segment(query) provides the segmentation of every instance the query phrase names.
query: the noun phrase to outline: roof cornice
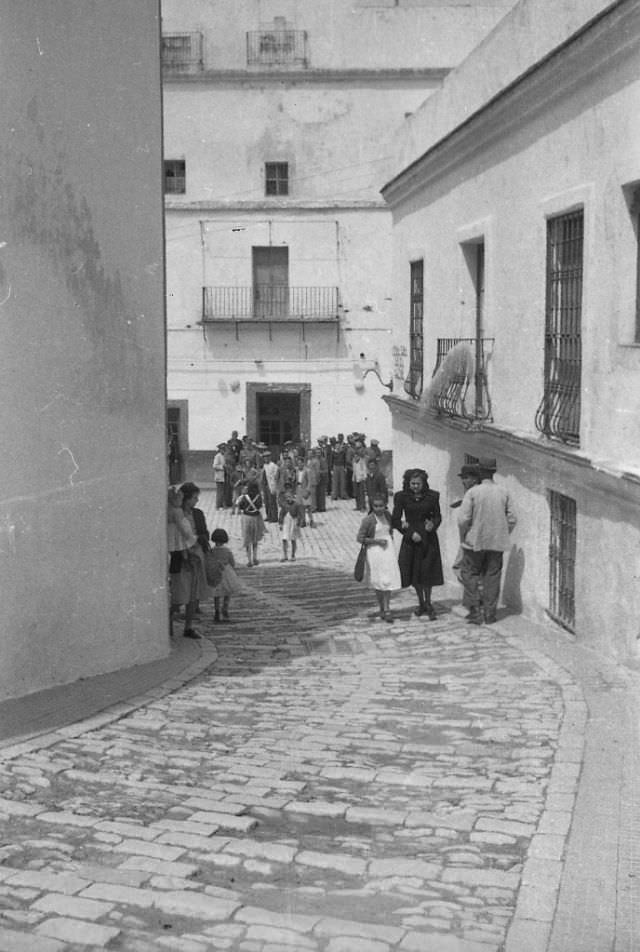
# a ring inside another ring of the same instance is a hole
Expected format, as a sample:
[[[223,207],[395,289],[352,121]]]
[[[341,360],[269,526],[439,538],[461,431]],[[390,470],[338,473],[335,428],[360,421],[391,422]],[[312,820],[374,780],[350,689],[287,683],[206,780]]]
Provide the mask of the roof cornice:
[[[550,106],[583,86],[591,76],[606,67],[611,68],[617,60],[633,52],[637,53],[640,34],[640,4],[635,0],[620,0],[594,18],[579,31],[507,86],[387,183],[381,191],[385,199],[392,207],[407,199],[414,193],[455,170],[469,160],[532,120]]]
[[[162,81],[164,86],[177,86],[197,84],[214,85],[282,85],[323,84],[384,83],[393,84],[410,82],[417,84],[429,83],[435,85],[439,85],[451,70],[444,67],[432,68],[370,69],[316,69],[276,70],[204,70],[192,73],[163,73]]]
[[[362,200],[340,200],[329,197],[324,199],[304,201],[297,201],[269,200],[265,199],[253,201],[216,200],[180,201],[174,198],[165,197],[165,211],[170,212],[192,212],[213,211],[236,212],[240,213],[257,211],[271,213],[284,212],[288,213],[295,212],[338,210],[360,210],[389,211],[388,205],[382,199]]]

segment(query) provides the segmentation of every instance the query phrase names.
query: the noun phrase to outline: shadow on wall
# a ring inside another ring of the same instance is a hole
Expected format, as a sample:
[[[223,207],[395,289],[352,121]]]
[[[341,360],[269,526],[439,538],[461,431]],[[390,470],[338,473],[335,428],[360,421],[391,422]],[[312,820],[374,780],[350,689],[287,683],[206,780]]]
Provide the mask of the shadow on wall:
[[[519,614],[523,612],[523,605],[521,589],[521,584],[524,573],[525,565],[525,558],[524,551],[514,544],[511,548],[507,564],[503,578],[503,584],[502,599],[505,606],[514,613]]]

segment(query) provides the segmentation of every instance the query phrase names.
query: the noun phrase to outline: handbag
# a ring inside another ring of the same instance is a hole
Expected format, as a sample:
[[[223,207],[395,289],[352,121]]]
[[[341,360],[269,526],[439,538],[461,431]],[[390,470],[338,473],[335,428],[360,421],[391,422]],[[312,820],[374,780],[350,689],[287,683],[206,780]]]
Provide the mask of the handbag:
[[[363,580],[365,572],[366,558],[366,546],[363,544],[358,555],[354,568],[354,579],[359,582]]]

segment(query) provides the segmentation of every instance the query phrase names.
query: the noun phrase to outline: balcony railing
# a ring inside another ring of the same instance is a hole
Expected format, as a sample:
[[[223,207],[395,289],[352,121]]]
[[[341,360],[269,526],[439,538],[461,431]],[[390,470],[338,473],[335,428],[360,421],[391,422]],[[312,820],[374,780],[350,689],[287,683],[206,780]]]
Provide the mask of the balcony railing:
[[[289,66],[304,67],[308,66],[307,47],[307,31],[267,29],[268,30],[246,32],[247,52],[247,66]]]
[[[213,322],[218,320],[249,321],[304,321],[315,322],[337,321],[339,317],[340,302],[338,287],[293,287],[286,285],[259,284],[251,286],[219,286],[203,288],[203,322]]]
[[[494,338],[439,338],[437,342],[437,358],[429,391],[430,407],[439,413],[472,421],[492,421],[492,412],[487,380],[487,362]]]
[[[167,74],[185,74],[203,71],[203,40],[202,33],[196,32],[188,32],[186,33],[171,33],[162,35],[161,58],[163,72]]]

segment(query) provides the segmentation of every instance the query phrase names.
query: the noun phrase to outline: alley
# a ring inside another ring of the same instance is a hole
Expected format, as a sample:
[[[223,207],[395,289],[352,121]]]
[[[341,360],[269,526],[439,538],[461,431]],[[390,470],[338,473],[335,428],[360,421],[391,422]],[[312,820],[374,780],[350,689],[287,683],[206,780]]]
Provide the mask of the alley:
[[[215,520],[210,492],[202,495],[210,526],[225,525],[249,592],[232,603],[230,624],[214,625],[208,606],[199,625],[212,663],[177,690],[158,695],[128,715],[50,737],[46,745],[0,751],[0,807],[5,832],[0,850],[0,950],[38,952],[106,948],[128,952],[234,950],[245,952],[500,952],[542,952],[548,945],[581,770],[587,709],[582,692],[568,672],[551,658],[498,628],[467,626],[451,598],[437,597],[438,621],[414,618],[410,592],[396,596],[393,626],[375,619],[372,594],[351,579],[358,516],[347,503],[336,504],[304,538],[297,563],[280,564],[275,529],[262,547],[260,567],[243,568],[238,526],[227,512]]]

